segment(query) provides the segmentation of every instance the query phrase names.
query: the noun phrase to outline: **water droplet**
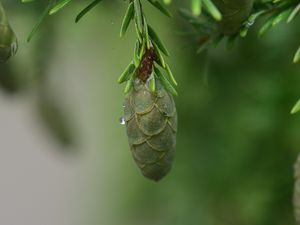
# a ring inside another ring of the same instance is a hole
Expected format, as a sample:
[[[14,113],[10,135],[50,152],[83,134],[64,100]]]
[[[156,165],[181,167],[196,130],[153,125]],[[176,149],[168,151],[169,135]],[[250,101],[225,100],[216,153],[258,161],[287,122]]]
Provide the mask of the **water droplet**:
[[[125,118],[124,117],[120,117],[119,122],[121,125],[125,125],[126,123]]]

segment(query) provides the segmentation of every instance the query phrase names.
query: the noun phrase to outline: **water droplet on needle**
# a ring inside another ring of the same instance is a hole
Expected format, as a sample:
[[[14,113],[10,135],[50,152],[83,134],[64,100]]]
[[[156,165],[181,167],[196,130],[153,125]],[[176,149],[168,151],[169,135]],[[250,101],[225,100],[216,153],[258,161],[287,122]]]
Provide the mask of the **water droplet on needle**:
[[[119,123],[122,125],[125,125],[126,123],[125,119],[126,118],[122,117],[119,119]]]

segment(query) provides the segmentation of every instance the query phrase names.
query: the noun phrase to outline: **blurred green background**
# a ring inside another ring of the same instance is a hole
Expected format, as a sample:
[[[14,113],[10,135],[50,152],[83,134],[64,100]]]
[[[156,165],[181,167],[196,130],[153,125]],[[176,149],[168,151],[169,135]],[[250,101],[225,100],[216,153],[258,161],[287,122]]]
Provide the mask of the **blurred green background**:
[[[1,178],[0,199],[0,224],[11,225],[76,225],[199,225],[294,225],[292,205],[293,177],[293,164],[300,149],[300,116],[290,116],[289,111],[300,95],[300,65],[292,65],[292,58],[299,43],[300,21],[287,25],[278,26],[261,38],[257,38],[255,29],[245,38],[240,40],[230,52],[222,45],[203,54],[196,55],[197,42],[195,37],[179,35],[191,27],[175,12],[186,5],[176,0],[171,9],[175,15],[169,20],[147,4],[145,9],[148,20],[161,36],[171,53],[170,63],[179,83],[179,96],[175,99],[179,116],[176,159],[171,173],[158,184],[143,178],[133,161],[128,145],[124,126],[119,125],[119,119],[122,115],[123,89],[116,81],[119,75],[132,58],[135,34],[132,26],[125,38],[119,39],[119,29],[127,4],[123,1],[104,1],[76,25],[73,18],[88,2],[82,1],[72,5],[56,15],[48,18],[29,44],[26,38],[43,8],[43,4],[22,4],[17,1],[7,0],[3,2],[19,41],[19,52],[8,63],[0,65],[1,96],[0,101]]]

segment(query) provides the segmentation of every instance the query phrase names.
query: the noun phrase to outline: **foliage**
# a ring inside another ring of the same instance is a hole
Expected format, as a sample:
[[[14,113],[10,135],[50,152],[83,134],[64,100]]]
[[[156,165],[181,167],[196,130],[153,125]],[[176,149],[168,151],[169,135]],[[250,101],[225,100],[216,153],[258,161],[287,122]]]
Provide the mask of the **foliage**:
[[[253,6],[253,8],[247,19],[241,24],[238,32],[226,36],[229,36],[229,41],[236,37],[238,33],[242,37],[246,36],[250,28],[260,19],[266,16],[266,18],[258,32],[259,37],[264,34],[272,28],[284,21],[288,23],[292,22],[300,11],[300,2],[297,0],[270,0],[266,1],[256,1]],[[204,49],[202,45],[203,45],[211,39],[215,38],[219,41],[220,36],[213,35],[221,32],[215,27],[217,26],[216,22],[211,21],[207,15],[202,15],[202,18],[198,18],[198,14],[194,11],[199,12],[199,9],[195,9],[196,5],[198,8],[200,4],[194,5],[192,0],[191,0],[192,4],[192,9],[193,14],[188,12],[189,11],[181,10],[181,15],[195,28],[199,35],[210,35],[210,36],[205,43],[200,43],[201,50],[207,49],[208,45]],[[298,62],[300,58],[300,52],[299,48],[294,57],[294,63]]]
[[[228,47],[232,46],[233,42],[237,40],[238,35],[244,38],[248,32],[259,19],[265,18],[258,32],[258,36],[262,36],[268,31],[282,22],[291,23],[299,13],[300,9],[300,0],[274,0],[256,1],[254,4],[252,9],[247,18],[245,18],[243,23],[240,24],[236,32],[222,32],[216,21],[212,21],[210,17],[204,14],[200,18],[198,17],[201,11],[201,0],[197,0],[195,5],[195,1],[191,0],[192,13],[185,10],[180,11],[181,15],[193,26],[197,33],[196,34],[199,38],[199,42],[198,53],[211,47],[216,45],[226,36],[228,37],[227,42]],[[300,58],[300,45],[294,56],[293,61],[295,63],[299,62]],[[299,102],[297,102],[291,112],[293,114],[299,111]],[[236,18],[233,17],[226,23],[235,23]],[[245,8],[241,8],[240,11],[245,10]],[[226,7],[225,3],[222,7]],[[227,12],[231,10],[228,8]],[[237,13],[232,14],[236,16]],[[218,3],[218,0],[214,1]],[[251,3],[251,0],[247,1]],[[250,3],[249,6],[253,4]]]
[[[224,63],[212,56],[214,77],[210,78],[215,80],[209,88],[201,86],[201,72],[194,66],[202,63],[200,56],[189,57],[186,61],[191,60],[190,67],[186,66],[183,71],[184,78],[180,79],[182,88],[184,92],[178,100],[181,116],[179,149],[183,149],[179,153],[174,175],[179,179],[170,179],[171,184],[167,183],[162,183],[159,188],[164,190],[161,195],[163,199],[169,199],[164,195],[169,195],[175,199],[182,196],[182,202],[173,201],[169,204],[170,208],[157,204],[161,198],[156,203],[150,190],[148,195],[140,194],[147,205],[138,205],[142,212],[139,216],[146,216],[150,209],[175,211],[172,205],[180,205],[174,218],[182,218],[181,222],[195,224],[201,216],[202,224],[280,224],[284,218],[291,218],[290,211],[291,166],[293,159],[292,148],[296,149],[298,145],[298,135],[295,123],[285,115],[286,107],[289,107],[291,95],[296,93],[295,84],[298,78],[282,77],[283,71],[292,72],[286,68],[277,72],[279,60],[274,60],[274,65],[264,65],[265,54],[257,55],[257,62],[253,62],[249,65],[249,49],[260,44],[247,39],[248,47],[245,43],[241,47],[241,54],[229,62],[223,57]],[[198,29],[197,35],[203,35],[200,28],[204,31],[213,28],[217,35],[219,23],[205,11],[197,18],[192,10],[181,10],[181,14],[186,15],[191,25]],[[136,68],[138,60],[135,53],[132,62],[122,77],[128,78]],[[93,2],[77,16],[77,22],[98,2]],[[208,213],[197,216],[191,209],[205,207]],[[131,20],[125,19],[120,32],[123,37]],[[232,38],[220,33],[212,43],[217,43],[220,38]],[[175,219],[169,217],[170,223],[164,224],[176,224]],[[267,19],[271,14],[266,14],[257,18]],[[205,221],[205,218],[216,218],[213,222]],[[234,72],[230,69],[224,70],[228,67],[234,67]],[[206,193],[199,198],[198,193]],[[285,48],[277,45],[276,49]],[[130,15],[131,7],[126,15]],[[233,52],[225,54],[232,56]],[[262,72],[252,72],[258,69]],[[257,9],[256,2],[253,10]],[[218,55],[222,53],[217,49]],[[281,62],[280,67],[285,63]],[[253,28],[253,24],[248,27]]]
[[[273,27],[284,21],[291,23],[300,11],[300,4],[299,0],[268,0],[256,1],[252,8],[252,0],[246,0],[238,2],[233,1],[227,3],[217,0],[190,0],[192,14],[182,8],[180,11],[181,15],[194,27],[200,37],[199,44],[198,53],[206,49],[212,45],[216,45],[226,36],[228,36],[228,46],[231,46],[233,42],[237,39],[238,34],[242,37],[246,36],[249,30],[260,18],[265,17],[267,18],[261,27],[258,33],[261,36]],[[160,72],[154,73],[151,83],[151,87],[155,92],[155,79],[160,79],[164,87],[172,94],[178,95],[174,87],[177,83],[169,67],[165,62],[163,54],[168,56],[169,52],[153,28],[147,24],[145,13],[144,15],[142,4],[140,0],[129,0],[129,4],[121,26],[120,37],[124,36],[133,19],[136,30],[137,38],[132,62],[128,65],[118,81],[120,83],[127,82],[125,89],[125,94],[130,91],[135,75],[146,49],[153,47],[158,58],[156,62],[167,72],[167,77]],[[48,14],[53,15],[71,3],[74,0],[49,0],[48,5],[27,39],[30,40],[42,22]],[[77,22],[87,13],[97,5],[102,0],[94,0],[78,14],[75,20]],[[159,0],[149,0],[147,1],[167,16],[171,17],[170,13]],[[294,63],[300,61],[300,46],[293,59]],[[164,4],[170,4],[173,0],[164,0]],[[22,0],[23,3],[35,1],[36,0]],[[159,70],[159,66],[155,65],[155,69]],[[226,25],[222,29],[222,23]],[[201,13],[204,7],[205,12]]]
[[[120,37],[124,36],[132,20],[133,21],[136,29],[137,39],[134,51],[134,56],[132,61],[126,68],[118,80],[119,83],[127,82],[124,93],[128,93],[131,89],[133,83],[143,57],[147,49],[154,48],[157,59],[155,60],[157,64],[153,66],[159,71],[155,73],[151,76],[150,87],[154,93],[155,91],[155,79],[159,79],[165,88],[174,95],[178,95],[174,87],[177,83],[169,66],[165,61],[163,55],[169,56],[169,52],[154,29],[148,24],[143,9],[142,4],[140,0],[130,0],[122,24],[120,32]],[[47,6],[34,27],[27,40],[30,41],[32,37],[39,27],[47,15],[53,15],[61,10],[74,0],[62,0],[58,1],[54,0],[49,0]],[[94,0],[76,16],[75,22],[79,22],[81,18],[96,6],[102,0]],[[170,17],[170,13],[160,1],[154,0],[148,0],[150,4],[151,4],[167,16]],[[167,75],[162,74],[159,67],[165,70]],[[35,1],[33,0],[21,0],[25,3]]]

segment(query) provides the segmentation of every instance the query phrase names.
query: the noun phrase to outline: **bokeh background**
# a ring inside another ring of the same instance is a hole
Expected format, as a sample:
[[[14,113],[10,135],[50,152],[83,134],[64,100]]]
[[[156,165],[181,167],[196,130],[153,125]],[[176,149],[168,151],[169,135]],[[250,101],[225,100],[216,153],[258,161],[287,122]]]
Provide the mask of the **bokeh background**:
[[[258,40],[255,27],[246,38],[241,39],[229,52],[223,44],[202,54],[196,54],[197,37],[181,34],[189,31],[190,27],[176,12],[181,7],[186,7],[185,1],[175,1],[171,9],[174,14],[172,19],[166,18],[146,3],[145,10],[149,21],[158,31],[172,55],[168,60],[179,83],[179,96],[176,100],[179,117],[179,128],[176,160],[170,174],[157,184],[142,177],[134,163],[128,146],[124,127],[118,123],[122,115],[123,87],[117,84],[116,80],[132,57],[134,44],[134,31],[131,27],[126,38],[120,39],[118,34],[123,15],[127,5],[125,1],[104,1],[92,11],[78,24],[74,24],[74,16],[89,2],[83,1],[76,2],[61,12],[47,19],[29,44],[26,39],[44,6],[41,2],[23,5],[18,1],[5,0],[4,3],[12,26],[18,36],[19,48],[18,54],[7,63],[0,65],[0,224],[7,225],[175,225],[294,225],[292,205],[293,177],[293,164],[300,149],[300,115],[290,116],[289,111],[300,95],[300,65],[292,65],[292,57],[299,43],[299,20],[293,24],[279,26]]]

